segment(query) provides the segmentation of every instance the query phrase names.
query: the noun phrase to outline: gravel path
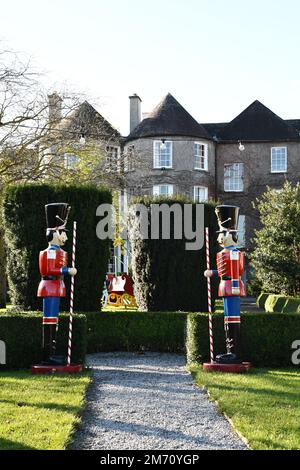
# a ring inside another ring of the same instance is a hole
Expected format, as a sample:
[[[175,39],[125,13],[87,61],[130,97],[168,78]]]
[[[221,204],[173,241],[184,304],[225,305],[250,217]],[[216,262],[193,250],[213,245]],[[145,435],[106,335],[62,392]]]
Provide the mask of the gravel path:
[[[149,353],[142,355],[131,353],[102,353],[88,356],[88,364],[93,367],[93,382],[89,389],[87,397],[87,406],[82,418],[82,423],[75,436],[72,449],[141,450],[179,449],[184,450],[215,449],[246,449],[247,447],[233,430],[228,422],[217,410],[214,404],[209,401],[206,393],[194,385],[191,376],[185,369],[185,356],[173,354]]]

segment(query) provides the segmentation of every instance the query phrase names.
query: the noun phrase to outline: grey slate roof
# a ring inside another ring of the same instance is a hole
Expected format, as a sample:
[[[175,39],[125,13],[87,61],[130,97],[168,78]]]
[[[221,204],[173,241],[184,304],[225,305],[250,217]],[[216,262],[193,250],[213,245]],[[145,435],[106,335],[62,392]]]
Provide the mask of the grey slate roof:
[[[82,134],[87,137],[89,136],[100,139],[106,139],[119,138],[120,134],[91,104],[86,101],[84,101],[78,108],[71,112],[69,116],[63,119],[56,127],[66,132],[69,132],[73,134],[78,133],[79,137]]]
[[[254,142],[265,141],[291,141],[300,140],[299,131],[290,123],[283,120],[260,102],[256,100],[239,115],[219,131],[219,138],[220,142],[233,141]]]
[[[143,120],[130,134],[125,140],[128,141],[142,138],[153,137],[176,136],[202,138],[212,140],[212,138],[208,131],[191,116],[173,96],[169,93],[152,112],[149,117]]]

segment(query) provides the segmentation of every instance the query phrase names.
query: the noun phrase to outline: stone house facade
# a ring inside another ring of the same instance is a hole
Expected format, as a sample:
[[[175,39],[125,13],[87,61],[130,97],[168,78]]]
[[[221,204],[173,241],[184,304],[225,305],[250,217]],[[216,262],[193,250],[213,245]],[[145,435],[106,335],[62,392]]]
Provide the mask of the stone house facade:
[[[257,100],[229,123],[198,124],[169,93],[146,119],[141,119],[141,99],[136,95],[130,96],[130,134],[124,141],[124,152],[128,154],[128,162],[132,158],[133,164],[128,163],[126,195],[142,195],[147,194],[160,195],[183,194],[198,202],[211,199],[227,204],[233,204],[240,207],[239,237],[241,246],[251,250],[251,241],[255,228],[259,227],[259,217],[252,203],[269,187],[280,189],[286,180],[297,182],[300,176],[300,120],[283,120]]]

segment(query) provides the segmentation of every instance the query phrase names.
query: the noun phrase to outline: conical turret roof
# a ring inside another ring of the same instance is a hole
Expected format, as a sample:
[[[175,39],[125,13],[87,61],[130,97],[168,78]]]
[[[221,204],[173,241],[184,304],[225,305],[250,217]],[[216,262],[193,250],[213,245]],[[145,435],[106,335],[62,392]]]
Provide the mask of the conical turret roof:
[[[131,133],[126,140],[128,141],[142,138],[153,137],[176,136],[202,138],[209,140],[213,140],[207,130],[194,119],[173,96],[169,93],[152,112],[149,117],[143,120]]]

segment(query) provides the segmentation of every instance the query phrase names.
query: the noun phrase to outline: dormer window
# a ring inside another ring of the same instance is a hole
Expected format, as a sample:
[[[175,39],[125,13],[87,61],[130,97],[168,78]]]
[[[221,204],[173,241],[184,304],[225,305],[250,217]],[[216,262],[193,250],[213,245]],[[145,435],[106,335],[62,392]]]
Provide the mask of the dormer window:
[[[172,141],[160,140],[158,141],[154,141],[153,152],[153,162],[154,168],[172,168]]]
[[[199,142],[195,142],[194,145],[194,169],[197,170],[202,170],[207,171],[208,169],[208,148],[207,144]]]

